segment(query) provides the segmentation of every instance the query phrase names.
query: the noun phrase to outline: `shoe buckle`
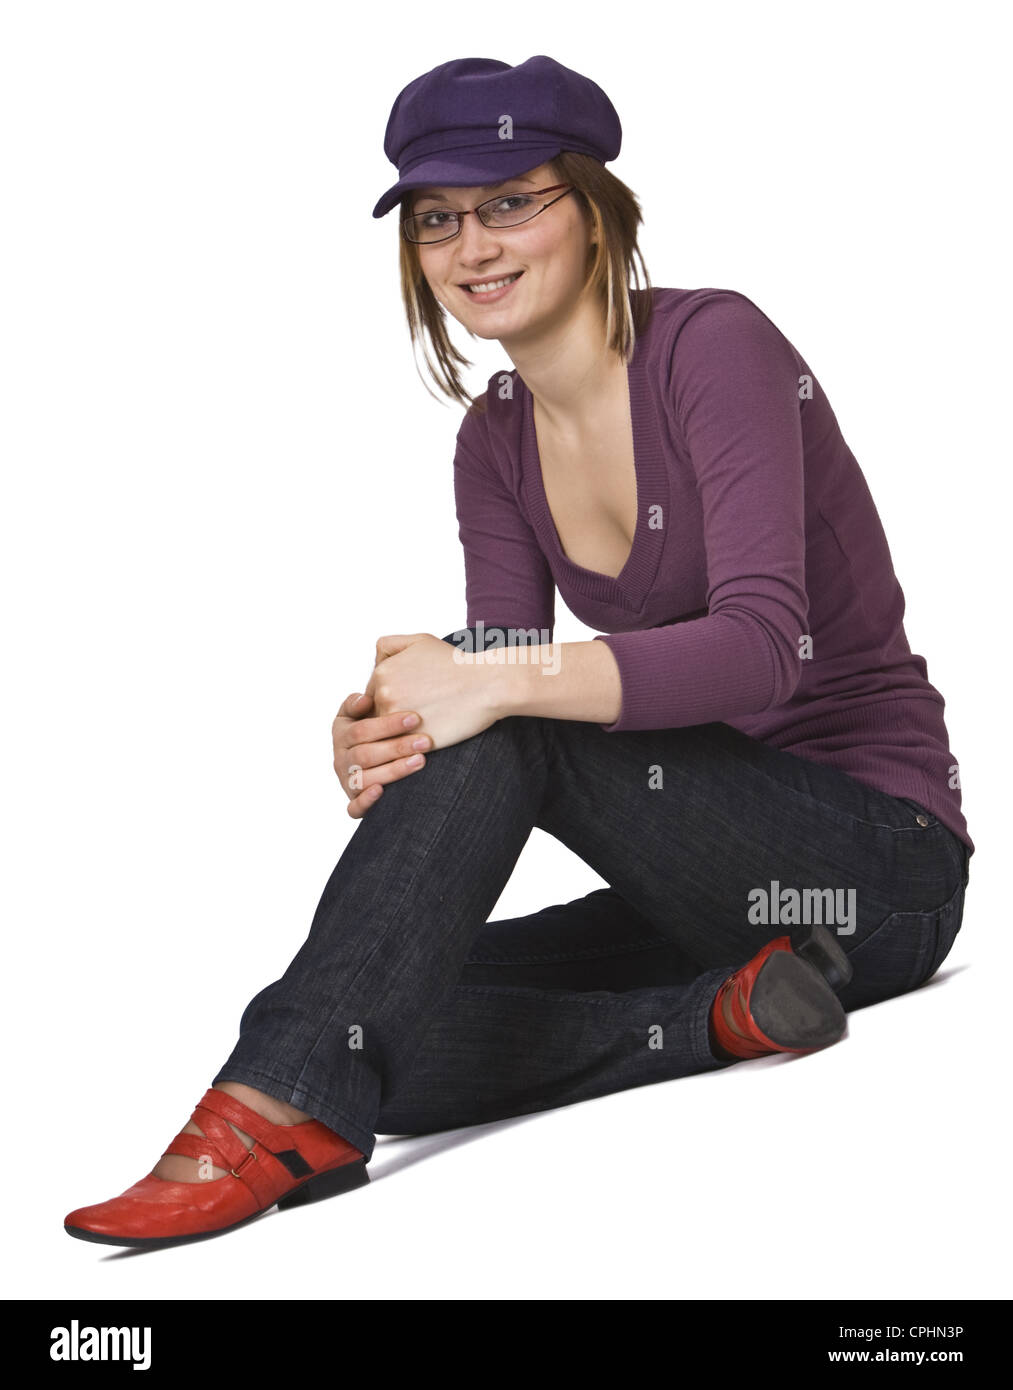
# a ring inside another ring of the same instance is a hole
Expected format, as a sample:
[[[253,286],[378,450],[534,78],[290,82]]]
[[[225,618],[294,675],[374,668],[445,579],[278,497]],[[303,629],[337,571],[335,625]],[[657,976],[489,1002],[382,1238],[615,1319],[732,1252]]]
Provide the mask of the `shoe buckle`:
[[[238,1178],[244,1168],[250,1160],[257,1161],[257,1157],[252,1149],[247,1152],[244,1158],[237,1167],[231,1170],[232,1176]]]

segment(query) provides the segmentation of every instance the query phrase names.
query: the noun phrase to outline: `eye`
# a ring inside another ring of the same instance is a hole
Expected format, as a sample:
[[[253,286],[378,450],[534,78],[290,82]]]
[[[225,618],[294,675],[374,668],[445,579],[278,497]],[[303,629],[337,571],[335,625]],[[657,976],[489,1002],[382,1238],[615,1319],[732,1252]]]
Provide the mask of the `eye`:
[[[420,215],[421,217],[422,225],[428,228],[438,229],[447,225],[447,221],[456,217],[456,213],[444,210],[434,210]]]
[[[529,195],[515,194],[503,196],[490,205],[490,210],[495,214],[511,213],[525,208],[533,201]]]

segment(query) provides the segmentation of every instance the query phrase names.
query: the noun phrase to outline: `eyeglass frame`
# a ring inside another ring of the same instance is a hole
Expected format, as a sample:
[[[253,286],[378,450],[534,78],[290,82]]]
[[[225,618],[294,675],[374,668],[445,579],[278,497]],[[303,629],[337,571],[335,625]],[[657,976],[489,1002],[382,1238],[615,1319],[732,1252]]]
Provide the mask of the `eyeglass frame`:
[[[458,219],[457,229],[449,236],[438,238],[432,241],[418,242],[409,237],[405,229],[409,223],[420,217],[425,217],[428,213],[414,213],[401,220],[401,228],[406,241],[416,245],[429,245],[438,244],[458,237],[463,229],[463,216],[473,213],[478,215],[481,209],[506,197],[515,196],[527,196],[534,197],[563,188],[565,192],[541,206],[536,212],[518,222],[509,224],[504,227],[490,228],[492,230],[508,230],[513,227],[522,225],[538,216],[559,201],[570,191],[574,190],[575,185],[557,184],[538,190],[523,191],[516,194],[501,194],[485,200],[474,208],[462,210],[433,208],[430,212],[443,211],[451,211]],[[479,220],[483,226],[489,226],[479,215]]]

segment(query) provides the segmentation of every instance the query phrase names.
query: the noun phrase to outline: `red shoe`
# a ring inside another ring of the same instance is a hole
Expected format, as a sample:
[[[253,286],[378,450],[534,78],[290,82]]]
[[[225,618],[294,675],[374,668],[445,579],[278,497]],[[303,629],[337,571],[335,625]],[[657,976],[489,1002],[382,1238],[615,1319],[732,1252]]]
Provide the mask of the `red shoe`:
[[[836,1043],[846,1031],[846,1015],[834,991],[848,983],[854,971],[841,947],[823,925],[813,924],[768,942],[749,962],[721,984],[711,1010],[712,1033],[720,1049],[735,1058],[750,1059],[778,1052],[808,1053]],[[736,1026],[745,1037],[734,1031],[724,1019],[724,998],[730,999],[730,1013]]]
[[[316,1119],[282,1127],[272,1123],[229,1094],[209,1088],[190,1117],[205,1133],[179,1132],[164,1152],[200,1159],[208,1156],[215,1166],[229,1170],[227,1177],[193,1182],[171,1181],[149,1174],[118,1197],[72,1211],[65,1219],[65,1229],[70,1236],[99,1243],[148,1248],[165,1247],[215,1236],[249,1222],[275,1204],[282,1210],[353,1189],[370,1181],[363,1154]],[[225,1121],[231,1121],[255,1140],[250,1150]]]

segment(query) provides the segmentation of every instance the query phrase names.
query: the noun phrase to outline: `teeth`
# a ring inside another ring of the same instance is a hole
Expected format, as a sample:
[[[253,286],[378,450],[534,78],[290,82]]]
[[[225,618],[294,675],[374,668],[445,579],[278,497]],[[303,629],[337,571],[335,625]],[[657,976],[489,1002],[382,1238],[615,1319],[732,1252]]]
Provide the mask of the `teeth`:
[[[467,287],[470,293],[481,293],[490,292],[505,286],[519,278],[519,272],[506,278],[500,280],[485,282],[475,285],[470,285]]]

